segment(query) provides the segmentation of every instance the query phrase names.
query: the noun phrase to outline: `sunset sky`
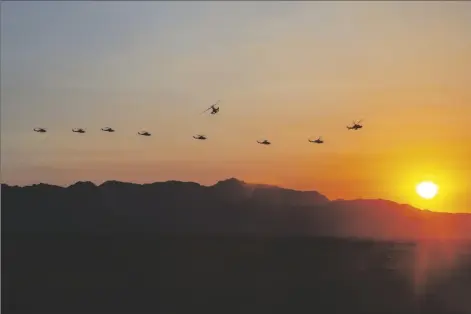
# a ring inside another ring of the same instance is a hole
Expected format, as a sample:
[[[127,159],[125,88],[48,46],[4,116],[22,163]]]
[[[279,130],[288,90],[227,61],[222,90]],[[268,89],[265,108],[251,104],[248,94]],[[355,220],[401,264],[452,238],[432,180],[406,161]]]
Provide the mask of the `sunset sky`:
[[[88,180],[98,183],[111,179],[141,183],[170,180],[196,181],[208,185],[229,177],[305,190],[317,190],[330,198],[383,198],[434,210],[454,212],[471,210],[471,2],[221,2],[58,2],[1,2],[1,160],[2,182],[21,185],[42,182],[66,186],[78,180]],[[434,200],[420,201],[413,188],[422,180],[433,180],[441,189]],[[219,98],[222,110],[215,116],[199,114]],[[355,119],[364,119],[364,129],[349,132],[345,127]],[[324,145],[309,144],[306,139],[312,136],[324,136]],[[196,141],[191,137],[197,133],[208,135],[208,141]],[[265,147],[255,142],[263,137],[274,144]],[[49,132],[42,135],[31,130],[35,127],[46,127]],[[87,134],[71,133],[74,127],[87,128]],[[146,129],[154,136],[142,137],[135,133]],[[116,128],[116,133],[99,132],[105,126]]]

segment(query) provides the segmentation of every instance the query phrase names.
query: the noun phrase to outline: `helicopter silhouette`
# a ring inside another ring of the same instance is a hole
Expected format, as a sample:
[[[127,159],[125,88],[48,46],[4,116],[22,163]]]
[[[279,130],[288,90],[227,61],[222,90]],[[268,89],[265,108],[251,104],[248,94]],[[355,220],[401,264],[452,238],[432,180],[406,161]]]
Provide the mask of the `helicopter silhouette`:
[[[72,129],[72,132],[79,133],[85,133],[86,131],[84,129],[80,128],[79,128]]]
[[[309,142],[314,143],[321,144],[325,142],[322,140],[322,137],[319,137],[315,140],[308,139]]]
[[[146,131],[142,131],[138,132],[138,135],[147,136],[151,136],[151,133],[150,133]]]
[[[47,132],[46,129],[42,128],[35,128],[33,129],[35,132],[42,133],[46,133]]]
[[[213,110],[209,113],[212,115],[214,115],[218,113],[220,108],[218,107],[216,107],[220,101],[219,99],[215,104],[212,105],[207,109],[203,112],[202,113],[202,114],[208,111],[209,110]]]
[[[362,128],[363,126],[360,124],[362,120],[356,120],[358,121],[353,121],[353,125],[351,126],[347,126],[347,129],[350,130],[357,130]]]
[[[195,135],[197,136],[193,136],[193,138],[200,140],[205,140],[208,138],[204,135]]]
[[[107,132],[115,132],[115,130],[109,127],[104,127],[106,128],[102,128],[101,130]]]
[[[261,141],[257,140],[258,143],[264,145],[269,145],[272,143],[270,142],[269,141],[265,139],[266,140]]]

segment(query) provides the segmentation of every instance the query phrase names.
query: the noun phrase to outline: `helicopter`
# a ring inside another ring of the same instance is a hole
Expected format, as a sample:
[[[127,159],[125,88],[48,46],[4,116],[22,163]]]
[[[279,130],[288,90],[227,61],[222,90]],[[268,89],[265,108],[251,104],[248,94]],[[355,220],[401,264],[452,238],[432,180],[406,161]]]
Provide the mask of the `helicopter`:
[[[261,141],[257,140],[258,143],[264,145],[269,145],[272,143],[270,142],[269,141],[265,139],[266,140]]]
[[[208,138],[204,135],[195,135],[197,136],[193,136],[193,138],[200,140],[205,140]]]
[[[321,144],[325,142],[322,140],[322,137],[319,137],[315,140],[308,139],[309,142],[314,143]]]
[[[104,127],[106,128],[102,128],[101,130],[107,132],[115,132],[115,130],[109,127]]]
[[[79,133],[85,133],[86,131],[84,129],[80,128],[79,128],[72,129],[72,132]]]
[[[42,133],[46,133],[47,132],[46,129],[42,128],[35,128],[33,129],[35,132]]]
[[[146,131],[142,131],[138,132],[138,135],[147,136],[151,136],[151,133],[150,133]]]
[[[347,129],[350,130],[357,130],[362,128],[363,126],[360,124],[362,120],[356,120],[358,121],[353,121],[353,125],[351,126],[347,126]]]
[[[220,108],[218,107],[216,107],[220,101],[219,99],[215,104],[212,105],[207,109],[203,112],[202,113],[202,114],[211,109],[212,111],[211,110],[210,114],[213,115],[218,113]]]

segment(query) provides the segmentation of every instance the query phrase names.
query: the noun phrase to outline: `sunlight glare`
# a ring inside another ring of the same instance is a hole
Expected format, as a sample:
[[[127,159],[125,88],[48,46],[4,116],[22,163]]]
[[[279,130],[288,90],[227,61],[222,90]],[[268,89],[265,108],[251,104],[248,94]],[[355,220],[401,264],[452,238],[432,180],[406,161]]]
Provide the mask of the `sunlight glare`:
[[[438,190],[438,186],[432,182],[430,181],[426,181],[419,183],[416,188],[416,191],[418,195],[425,199],[432,199],[437,194]]]

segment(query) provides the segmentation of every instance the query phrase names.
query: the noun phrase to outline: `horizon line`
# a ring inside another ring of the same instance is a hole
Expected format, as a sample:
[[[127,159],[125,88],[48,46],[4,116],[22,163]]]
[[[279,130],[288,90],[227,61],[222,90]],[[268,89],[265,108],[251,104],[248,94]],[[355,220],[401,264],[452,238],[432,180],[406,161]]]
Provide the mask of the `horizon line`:
[[[320,194],[326,198],[328,202],[345,201],[359,201],[363,200],[370,201],[384,201],[391,202],[403,206],[409,206],[418,210],[421,211],[436,213],[459,214],[471,214],[471,213],[463,212],[435,211],[425,208],[416,207],[408,203],[400,203],[389,199],[375,198],[351,198],[343,199],[345,198],[330,199],[321,192],[317,190],[299,190],[287,187],[262,183],[249,182],[235,177],[229,177],[225,179],[218,180],[213,184],[207,185],[194,181],[169,180],[161,181],[155,181],[144,183],[138,183],[130,181],[124,181],[109,179],[111,180],[105,180],[98,184],[90,180],[78,180],[67,185],[52,184],[44,182],[34,183],[22,185],[11,185],[5,182],[1,182],[0,185],[5,185],[9,187],[16,187],[23,188],[41,185],[47,185],[66,189],[78,183],[91,183],[96,187],[100,187],[108,182],[127,183],[141,186],[150,185],[157,183],[167,183],[171,182],[190,183],[197,184],[202,187],[211,187],[215,186],[219,183],[231,180],[235,180],[245,185],[260,186],[270,188],[275,188],[300,192],[315,192]]]

